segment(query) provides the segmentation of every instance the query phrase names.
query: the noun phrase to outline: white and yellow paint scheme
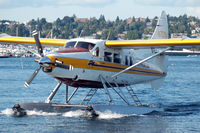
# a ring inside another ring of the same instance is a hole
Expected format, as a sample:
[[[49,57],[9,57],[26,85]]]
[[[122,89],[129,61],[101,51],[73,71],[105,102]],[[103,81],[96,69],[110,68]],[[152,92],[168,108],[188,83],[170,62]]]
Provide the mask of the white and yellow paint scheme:
[[[46,55],[40,59],[49,62],[45,65],[43,65],[43,71],[49,75],[57,79],[70,86],[76,87],[95,88],[103,88],[102,81],[101,83],[100,76],[103,76],[105,80],[106,80],[114,86],[116,82],[119,86],[130,85],[140,83],[144,83],[148,82],[151,83],[152,88],[158,88],[167,74],[167,57],[164,53],[164,51],[157,55],[156,54],[166,48],[183,47],[200,47],[200,39],[180,39],[178,40],[168,39],[168,27],[166,14],[163,12],[159,20],[156,28],[151,40],[128,40],[122,41],[123,40],[111,41],[106,40],[86,39],[80,38],[69,40],[60,40],[44,39],[40,39],[41,44],[46,45],[54,45],[65,46],[62,50],[53,52]],[[0,37],[0,43],[10,43],[31,44],[35,43],[34,39],[30,38],[9,37]],[[146,58],[153,56],[151,55],[156,55],[155,57],[147,61],[147,60],[128,70],[117,76],[112,76],[114,75]],[[59,62],[64,65],[69,67],[58,67],[53,63]]]
[[[149,63],[144,63],[138,66],[131,69],[119,76],[111,79],[111,76],[121,71],[137,62],[141,58],[137,58],[140,56],[133,56],[142,52],[140,49],[136,50],[130,49],[131,50],[126,49],[110,48],[105,45],[105,41],[101,40],[81,39],[74,39],[76,40],[71,40],[66,44],[66,48],[62,50],[45,55],[52,61],[50,62],[55,62],[55,60],[62,62],[63,64],[72,66],[71,70],[58,67],[51,67],[49,72],[47,71],[48,74],[54,77],[71,86],[78,87],[84,87],[101,88],[103,87],[99,77],[101,75],[109,82],[113,84],[115,82],[120,85],[129,85],[139,83],[146,82],[161,78],[166,76],[166,73],[154,65]],[[87,45],[93,45],[91,50],[87,49],[88,48],[79,47],[79,43],[87,47]],[[77,44],[76,48],[70,48],[68,44]]]

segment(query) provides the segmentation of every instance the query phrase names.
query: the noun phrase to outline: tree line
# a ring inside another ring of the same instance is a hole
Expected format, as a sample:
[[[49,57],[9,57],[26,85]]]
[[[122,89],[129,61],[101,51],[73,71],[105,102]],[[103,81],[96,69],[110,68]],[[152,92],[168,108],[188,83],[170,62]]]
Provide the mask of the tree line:
[[[40,37],[44,38],[49,37],[51,30],[53,38],[62,39],[67,39],[76,38],[81,35],[83,37],[88,36],[92,36],[97,39],[107,39],[111,40],[124,39],[142,39],[140,38],[146,39],[143,35],[151,35],[155,29],[158,17],[154,17],[153,19],[145,18],[137,18],[133,17],[128,19],[120,19],[118,16],[114,21],[106,20],[103,14],[98,18],[95,17],[87,19],[87,18],[84,19],[78,18],[74,15],[72,16],[66,16],[62,19],[58,18],[53,22],[47,22],[46,18],[37,19],[37,20],[33,19],[27,22],[26,24],[13,21],[4,20],[0,20],[0,33],[6,33],[14,36],[19,35],[17,36],[27,37],[31,36],[31,32],[34,30],[40,31]],[[189,38],[191,35],[191,31],[197,29],[200,25],[200,19],[191,16],[183,15],[178,17],[170,16],[168,14],[169,31],[169,35],[172,33],[185,33]],[[196,32],[199,33],[198,29]]]

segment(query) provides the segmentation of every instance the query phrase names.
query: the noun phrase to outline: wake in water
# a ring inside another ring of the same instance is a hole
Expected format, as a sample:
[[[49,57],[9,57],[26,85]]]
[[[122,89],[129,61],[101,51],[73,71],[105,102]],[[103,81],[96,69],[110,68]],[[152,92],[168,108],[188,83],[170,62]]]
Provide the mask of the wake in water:
[[[195,103],[181,104],[180,104],[165,106],[163,106],[163,111],[156,111],[149,114],[146,115],[154,115],[169,116],[183,116],[192,114],[196,113],[200,113],[200,103],[198,102]],[[62,113],[58,112],[47,112],[31,110],[27,110],[27,116],[61,116],[71,118],[92,118],[94,117],[91,112],[83,110],[78,110],[70,111]],[[122,114],[113,112],[109,110],[104,110],[106,111],[95,111],[98,116],[95,118],[100,119],[118,119],[126,117],[139,116],[145,116],[145,115],[133,114]],[[0,112],[0,115],[13,116],[14,116],[14,111],[11,109],[8,108]]]
[[[2,111],[0,111],[1,116],[2,115],[11,116],[13,116],[14,113],[12,109],[6,109]]]
[[[32,111],[27,110],[26,113],[27,111],[27,116],[53,116],[62,115],[59,113],[51,113],[47,112],[37,111],[32,110]],[[1,115],[12,116],[14,116],[14,111],[11,109],[8,108],[0,112]]]
[[[91,112],[86,111],[82,110],[70,111],[63,113],[53,113],[40,111],[36,111],[32,110],[33,111],[27,110],[26,113],[27,111],[27,116],[61,116],[71,118],[91,118],[93,117],[91,113]],[[130,115],[119,114],[109,111],[111,110],[107,110],[104,112],[97,111],[98,116],[97,119],[117,119],[125,117],[134,116],[139,116],[134,114]],[[14,112],[13,110],[8,108],[9,109],[6,109],[0,112],[0,115],[13,116],[14,116]],[[140,116],[142,116],[141,114]]]
[[[132,115],[127,115],[114,113],[109,110],[104,111],[106,112],[101,112],[97,111],[98,115],[99,113],[98,119],[117,119],[130,116]],[[135,115],[134,113],[133,115]]]
[[[30,116],[57,116],[62,114],[59,113],[52,113],[40,111],[36,111],[32,110],[34,111],[27,111],[27,115]]]
[[[86,111],[82,110],[77,110],[75,111],[69,111],[65,113],[62,114],[62,116],[67,117],[71,117],[69,118],[73,117],[77,118],[81,117],[86,118],[92,118],[93,117],[91,112]]]

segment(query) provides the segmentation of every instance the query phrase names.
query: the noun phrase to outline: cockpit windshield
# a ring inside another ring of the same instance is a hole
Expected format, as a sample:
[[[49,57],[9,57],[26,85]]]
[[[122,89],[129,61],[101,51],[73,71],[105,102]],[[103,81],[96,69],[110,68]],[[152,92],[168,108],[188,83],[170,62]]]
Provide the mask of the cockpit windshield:
[[[80,41],[76,42],[78,41],[70,41],[72,42],[67,42],[65,46],[65,48],[69,48],[78,47],[86,49],[91,50],[94,48],[95,44],[87,42]]]
[[[74,47],[74,46],[76,43],[76,41],[72,41],[74,42],[67,42],[65,46],[65,48],[70,48]]]

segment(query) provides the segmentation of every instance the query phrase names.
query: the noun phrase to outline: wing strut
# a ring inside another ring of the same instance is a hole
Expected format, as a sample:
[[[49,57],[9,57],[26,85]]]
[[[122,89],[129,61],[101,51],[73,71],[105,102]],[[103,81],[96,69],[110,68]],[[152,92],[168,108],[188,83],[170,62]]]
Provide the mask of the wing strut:
[[[123,73],[133,68],[134,67],[135,67],[141,64],[142,63],[143,63],[159,55],[160,54],[161,54],[170,49],[172,48],[170,47],[167,48],[155,54],[144,59],[140,61],[125,69],[110,77],[113,78],[114,78]]]

